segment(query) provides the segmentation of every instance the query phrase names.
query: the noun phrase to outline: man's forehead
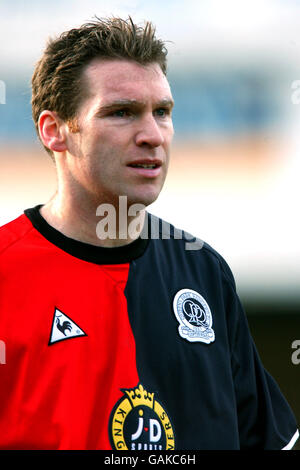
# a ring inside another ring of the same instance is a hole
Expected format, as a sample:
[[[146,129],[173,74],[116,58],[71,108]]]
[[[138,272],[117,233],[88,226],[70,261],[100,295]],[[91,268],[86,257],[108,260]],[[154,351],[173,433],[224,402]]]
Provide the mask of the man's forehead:
[[[143,65],[133,60],[109,58],[95,58],[86,66],[85,71],[89,76],[101,74],[120,75],[125,78],[125,77],[130,78],[131,75],[137,78],[143,79],[144,77],[149,75],[153,78],[165,77],[158,63],[155,62]],[[128,75],[129,71],[131,73]]]
[[[143,101],[145,93],[153,93],[157,95],[161,95],[158,99],[171,98],[171,93],[169,84],[159,65],[155,63],[143,66],[132,61],[122,60],[98,60],[93,61],[86,69],[84,73],[86,81],[86,84],[93,95],[105,93],[105,97],[111,99],[116,99],[124,97],[128,99]]]

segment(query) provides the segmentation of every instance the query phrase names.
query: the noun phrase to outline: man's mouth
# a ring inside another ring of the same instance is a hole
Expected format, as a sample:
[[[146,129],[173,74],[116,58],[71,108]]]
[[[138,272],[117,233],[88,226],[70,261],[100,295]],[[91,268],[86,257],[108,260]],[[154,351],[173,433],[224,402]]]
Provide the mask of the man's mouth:
[[[150,160],[146,161],[138,161],[130,163],[127,166],[133,170],[136,174],[147,178],[153,178],[157,177],[160,173],[161,171],[162,163],[160,160],[152,161],[148,161]]]
[[[156,164],[130,164],[129,166],[133,167],[134,168],[138,168],[153,169],[158,167],[158,165]]]

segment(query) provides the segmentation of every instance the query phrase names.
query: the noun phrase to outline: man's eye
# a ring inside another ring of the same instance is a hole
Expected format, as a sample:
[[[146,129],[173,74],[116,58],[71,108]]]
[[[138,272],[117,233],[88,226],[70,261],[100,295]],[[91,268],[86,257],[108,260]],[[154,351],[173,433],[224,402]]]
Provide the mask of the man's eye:
[[[112,113],[113,116],[118,117],[124,117],[130,115],[129,110],[123,109],[119,109],[121,110],[117,110]]]
[[[160,108],[156,110],[156,114],[160,117],[164,117],[169,114],[170,114],[170,110],[167,108]]]

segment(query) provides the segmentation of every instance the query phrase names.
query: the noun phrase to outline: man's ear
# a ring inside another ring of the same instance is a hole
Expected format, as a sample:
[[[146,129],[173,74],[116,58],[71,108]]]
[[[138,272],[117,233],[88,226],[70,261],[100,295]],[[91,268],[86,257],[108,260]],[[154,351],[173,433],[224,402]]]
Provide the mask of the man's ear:
[[[65,124],[59,117],[56,112],[45,110],[39,116],[38,126],[40,137],[44,145],[48,148],[53,152],[62,152],[67,150],[66,141],[65,128]]]

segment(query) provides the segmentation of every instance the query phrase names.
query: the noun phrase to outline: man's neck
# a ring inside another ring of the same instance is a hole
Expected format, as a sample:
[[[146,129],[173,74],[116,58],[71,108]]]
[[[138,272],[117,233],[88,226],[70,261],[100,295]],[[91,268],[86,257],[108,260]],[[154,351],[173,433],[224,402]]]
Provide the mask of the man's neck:
[[[41,214],[48,224],[69,238],[93,245],[110,248],[126,245],[138,238],[143,228],[145,217],[145,210],[141,210],[134,216],[128,216],[127,205],[122,204],[122,198],[118,198],[121,203],[113,205],[107,203],[98,205],[91,203],[88,205],[74,204],[74,201],[65,201],[62,203],[57,193],[49,202],[40,209]]]

